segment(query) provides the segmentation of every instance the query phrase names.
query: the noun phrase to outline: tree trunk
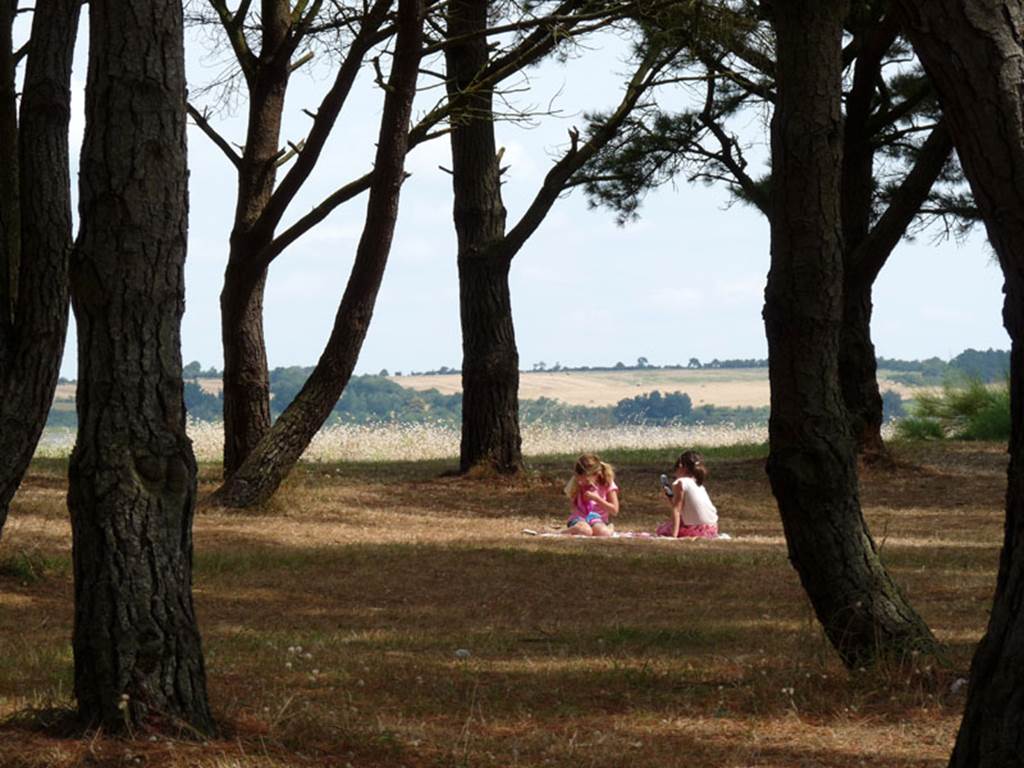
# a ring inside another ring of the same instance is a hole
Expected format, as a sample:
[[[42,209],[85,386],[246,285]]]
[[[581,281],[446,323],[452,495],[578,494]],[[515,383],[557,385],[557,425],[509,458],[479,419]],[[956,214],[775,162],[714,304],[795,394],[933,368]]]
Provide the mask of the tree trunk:
[[[859,280],[855,269],[848,268],[844,279],[841,329],[838,360],[841,391],[857,452],[868,462],[884,458],[888,453],[881,434],[883,419],[883,403],[877,379],[877,362],[871,332],[873,282]]]
[[[81,718],[117,732],[137,725],[174,727],[183,721],[201,732],[211,728],[201,644],[192,601],[192,523],[196,490],[196,465],[185,427],[179,327],[184,308],[184,263],[187,235],[187,179],[185,133],[185,90],[181,3],[163,0],[140,4],[125,0],[90,1],[90,51],[81,170],[81,229],[73,263],[72,287],[79,342],[78,437],[69,468],[75,590],[74,632],[75,690]]]
[[[13,332],[16,270],[20,260],[20,228],[18,156],[18,137],[16,65],[13,48],[13,26],[17,9],[17,0],[0,0],[0,362],[4,362],[8,356]]]
[[[506,213],[501,197],[500,167],[495,145],[492,90],[474,87],[474,82],[490,63],[487,39],[480,33],[487,28],[488,0],[453,0],[448,9],[448,35],[452,38],[466,37],[465,42],[446,48],[449,97],[459,97],[459,113],[453,117],[451,135],[455,225],[457,234],[461,324],[463,345],[462,380],[463,395],[460,471],[464,473],[481,466],[501,473],[514,473],[523,468],[518,413],[519,364],[515,338],[508,281],[510,261],[499,249],[504,236]]]
[[[1019,661],[1024,657],[1024,497],[1024,186],[1020,181],[1024,168],[1024,99],[1020,90],[1024,77],[1024,49],[1019,32],[1024,26],[1024,3],[1019,0],[933,0],[900,0],[907,34],[938,91],[956,148],[1005,276],[1003,318],[1011,339],[1010,397],[1012,419],[1005,530],[993,606],[987,630],[972,662],[965,713],[949,765],[959,768],[1009,768],[1024,765],[1024,669]]]
[[[18,153],[20,201],[19,248],[15,258],[18,291],[14,299],[15,312],[4,356],[0,356],[0,534],[5,523],[10,503],[30,463],[51,407],[64,347],[68,319],[69,261],[72,228],[70,193],[68,132],[71,99],[70,90],[71,67],[80,11],[80,0],[40,0],[35,8],[23,88]]]
[[[268,500],[296,463],[337,402],[350,378],[367,331],[390,249],[398,208],[408,136],[408,128],[420,60],[423,19],[423,0],[399,0],[398,32],[391,74],[386,92],[365,224],[353,267],[327,346],[316,367],[301,391],[235,473],[229,476],[211,498],[211,503],[233,507],[249,507]]]
[[[269,375],[263,324],[263,297],[267,272],[263,271],[254,285],[236,278],[233,273],[235,251],[232,247],[232,259],[229,263],[221,296],[222,341],[224,358],[223,387],[224,445],[223,456],[223,476],[230,477],[271,428]]]
[[[868,460],[885,456],[885,447],[881,435],[883,415],[881,397],[877,381],[875,350],[871,339],[872,281],[859,281],[856,263],[857,248],[869,235],[874,205],[875,178],[874,171],[875,139],[869,127],[877,81],[881,78],[881,63],[896,37],[896,27],[888,13],[880,19],[881,9],[865,20],[865,27],[857,31],[862,47],[857,57],[851,88],[846,101],[840,178],[844,279],[842,327],[839,345],[839,374],[843,397],[858,452]]]
[[[882,567],[859,506],[855,448],[838,380],[838,352],[842,314],[842,258],[839,176],[842,134],[840,113],[841,41],[845,2],[808,0],[785,0],[774,3],[778,58],[778,98],[772,129],[772,188],[771,261],[764,313],[769,349],[771,396],[769,478],[778,503],[792,562],[829,639],[849,667],[870,663],[882,656],[934,650],[935,640]]]
[[[870,217],[870,199],[861,196],[862,205],[869,206],[860,214],[852,214],[846,190],[859,185],[850,181],[849,166],[844,163],[844,233],[853,240],[845,240],[843,246],[844,276],[843,322],[840,340],[839,369],[844,401],[859,453],[867,461],[882,459],[888,454],[880,433],[884,413],[877,378],[877,363],[870,330],[873,286],[882,268],[927,199],[935,182],[940,176],[952,153],[952,140],[944,121],[939,121],[922,145],[909,172],[893,194],[887,207],[869,229],[865,228]],[[850,145],[850,128],[848,116],[844,149]],[[858,220],[862,223],[849,227],[849,222]]]
[[[223,471],[225,478],[235,472],[271,427],[269,375],[263,324],[263,298],[267,272],[263,269],[254,279],[247,264],[273,239],[273,229],[263,224],[263,215],[274,191],[280,143],[281,122],[291,67],[288,37],[291,24],[290,3],[286,0],[264,0],[261,6],[261,53],[247,82],[249,93],[246,142],[238,166],[238,193],[227,268],[220,300],[224,367],[223,379],[224,435]]]

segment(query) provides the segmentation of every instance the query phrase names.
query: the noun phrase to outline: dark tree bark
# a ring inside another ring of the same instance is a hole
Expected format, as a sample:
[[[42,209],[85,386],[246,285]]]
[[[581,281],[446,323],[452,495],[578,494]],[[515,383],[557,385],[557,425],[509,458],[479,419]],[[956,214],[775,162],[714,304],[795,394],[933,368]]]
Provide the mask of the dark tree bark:
[[[267,268],[292,243],[326,218],[334,209],[370,188],[374,177],[373,171],[338,188],[282,232],[276,232],[280,221],[315,166],[368,51],[394,33],[390,23],[391,0],[376,0],[359,21],[359,29],[339,68],[334,83],[312,116],[313,127],[297,152],[294,163],[268,198],[266,191],[274,186],[242,182],[247,173],[265,182],[283,160],[282,149],[271,155],[279,136],[280,107],[275,96],[265,100],[263,108],[250,112],[249,139],[240,156],[196,108],[189,106],[189,113],[234,165],[240,179],[235,225],[222,295],[222,332],[225,354],[225,477],[233,473],[266,432],[269,424],[269,399],[265,348],[262,330],[262,297]],[[259,20],[246,20],[249,5],[243,2],[233,14],[221,0],[210,0],[228,37],[248,84],[251,100],[258,90],[272,92],[271,85],[283,93],[287,72],[273,65],[286,61],[310,31],[322,3],[315,0],[301,13],[292,15],[289,30],[276,49],[270,41],[264,40],[258,57],[250,50],[245,26],[272,16],[265,8]],[[625,11],[625,7],[609,12],[604,20],[583,0],[565,0],[551,13],[558,25],[545,24],[543,19],[532,18],[525,24],[530,31],[508,51],[489,62],[480,79],[491,87],[550,52],[559,41],[579,27],[593,28],[609,23]],[[407,149],[437,136],[434,130],[453,109],[454,100],[429,112],[409,134]],[[265,0],[274,9],[287,9],[286,0]],[[436,53],[447,43],[437,42],[427,49]]]
[[[17,198],[18,223],[12,240],[16,243],[4,265],[10,267],[13,315],[0,344],[0,533],[6,520],[10,503],[28,467],[44,427],[56,387],[68,321],[69,261],[72,233],[68,137],[71,67],[80,9],[80,0],[40,0],[35,7],[26,65],[16,146],[18,182],[0,194]]]
[[[261,503],[269,499],[297,461],[336,403],[350,378],[369,325],[389,253],[398,211],[400,189],[404,178],[404,160],[407,148],[409,122],[420,60],[424,7],[422,0],[399,0],[395,54],[385,97],[366,218],[351,274],[326,348],[306,384],[241,466],[213,495],[211,502],[225,506],[243,507]]]
[[[843,327],[839,361],[842,392],[860,454],[868,461],[887,456],[881,433],[883,412],[870,327],[874,278],[927,198],[952,149],[945,130],[932,134],[944,137],[945,155],[933,141],[915,157],[907,176],[918,177],[914,185],[904,185],[879,217],[874,161],[878,150],[892,144],[901,120],[918,113],[928,91],[925,86],[892,104],[883,64],[890,60],[899,27],[887,3],[855,2],[845,22],[849,37],[845,51],[853,70],[845,103],[842,176],[840,181],[845,286]],[[707,181],[727,180],[734,193],[770,218],[768,187],[749,175],[741,147],[726,128],[724,119],[733,116],[741,103],[732,96],[738,86],[756,101],[774,101],[775,53],[761,42],[752,42],[750,10],[733,10],[723,16],[724,25],[714,34],[699,37],[693,50],[709,71],[704,109],[678,124],[675,139],[682,162],[672,157],[664,136],[651,142],[646,130],[639,131],[639,148],[646,144],[662,163],[680,171],[691,163],[697,178]],[[602,195],[600,181],[592,189],[621,210],[632,210],[638,199],[627,190],[651,185],[650,172],[666,180],[676,171],[653,171],[653,166],[630,157],[645,157],[643,152],[628,152],[603,162],[601,169],[614,181],[607,196]],[[730,55],[741,62],[740,70],[754,69],[761,77],[738,77]],[[875,234],[875,228],[882,219],[887,221],[884,233]],[[732,83],[732,88],[722,89],[717,79]],[[897,221],[903,225],[897,232],[893,226]]]
[[[839,350],[839,371],[842,393],[859,453],[868,460],[886,455],[881,433],[883,417],[882,400],[877,381],[875,352],[870,333],[872,281],[857,280],[854,253],[870,232],[875,190],[874,165],[876,138],[869,127],[877,85],[882,76],[881,67],[884,57],[896,39],[897,27],[889,13],[879,19],[876,15],[854,33],[861,43],[846,104],[843,132],[842,162],[840,178],[843,256],[845,277],[842,327]]]
[[[463,337],[463,426],[459,468],[464,473],[479,465],[504,473],[514,473],[523,467],[518,417],[518,362],[507,276],[512,261],[545,218],[561,194],[573,184],[574,175],[614,138],[642,95],[649,90],[655,76],[676,52],[653,48],[644,52],[618,107],[593,129],[583,144],[574,128],[570,133],[571,149],[550,169],[530,206],[513,228],[505,233],[505,212],[500,193],[500,158],[495,152],[491,90],[481,86],[479,73],[487,66],[485,39],[481,38],[447,49],[450,101],[457,105],[452,133],[454,216],[459,242],[460,303]],[[463,0],[450,7],[449,36],[465,36],[484,28],[488,4],[485,0]]]
[[[248,4],[242,4],[233,16],[220,0],[209,0],[220,17],[246,81],[249,107],[245,144],[239,156],[195,108],[189,111],[200,127],[209,134],[235,166],[238,182],[236,209],[221,300],[221,320],[224,357],[224,476],[232,475],[271,428],[269,377],[263,325],[263,299],[268,265],[283,248],[274,235],[281,218],[315,165],[351,88],[368,49],[381,39],[380,31],[391,3],[377,0],[368,11],[336,74],[335,81],[314,115],[314,124],[291,169],[277,187],[277,171],[285,153],[281,149],[281,122],[294,53],[306,35],[322,4],[317,0],[295,13],[289,0],[262,0],[259,17],[260,53],[250,51],[244,29],[247,22]]]
[[[273,234],[260,220],[274,190],[280,142],[281,122],[291,67],[289,35],[292,20],[289,0],[264,0],[261,4],[261,52],[244,71],[249,89],[247,132],[244,147],[237,166],[238,188],[233,230],[230,237],[229,256],[220,300],[224,367],[223,377],[224,433],[223,471],[225,476],[234,472],[248,454],[269,430],[271,425],[269,379],[263,324],[263,298],[266,275],[265,268],[251,279],[246,267],[253,255],[270,242]]]
[[[855,446],[839,386],[838,353],[842,315],[843,270],[840,195],[842,124],[840,111],[841,39],[845,3],[834,0],[781,0],[773,4],[778,53],[778,99],[772,127],[771,260],[764,313],[768,341],[771,396],[769,478],[779,506],[791,560],[829,639],[848,666],[871,663],[881,656],[935,650],[935,640],[882,567],[859,506]]]
[[[86,127],[81,160],[80,234],[72,264],[73,299],[79,338],[78,436],[69,467],[75,589],[74,657],[75,693],[82,720],[117,731],[138,725],[173,727],[182,721],[203,732],[212,729],[201,646],[192,600],[192,524],[196,491],[196,464],[185,429],[179,327],[184,308],[184,264],[187,234],[187,179],[185,133],[185,86],[181,2],[162,0],[141,4],[126,0],[90,1],[90,55],[86,99]]]
[[[13,330],[15,289],[14,282],[20,251],[19,239],[20,223],[19,201],[17,96],[16,79],[16,66],[12,32],[17,8],[17,0],[0,0],[0,361],[4,360]]]
[[[839,369],[842,392],[859,454],[868,463],[888,456],[881,434],[883,406],[877,378],[877,361],[871,334],[872,292],[878,273],[927,198],[952,151],[952,140],[941,123],[932,133],[879,222],[873,223],[875,186],[874,165],[879,129],[876,96],[884,61],[899,32],[898,21],[885,4],[869,8],[866,19],[852,13],[854,44],[859,47],[845,109],[840,187],[844,278],[842,329],[839,350]]]
[[[223,384],[223,408],[224,430],[223,473],[225,478],[238,469],[242,462],[269,430],[271,424],[269,374],[263,323],[263,302],[266,271],[250,286],[234,277],[235,264],[230,260],[246,250],[232,245],[220,299],[221,310],[222,343],[224,359]]]
[[[1024,184],[1020,183],[1024,172],[1024,48],[1020,34],[1024,26],[1024,5],[1021,1],[973,0],[899,0],[908,36],[939,94],[957,150],[1005,277],[1003,319],[1011,340],[1010,390],[1012,427],[1010,439],[1005,531],[993,605],[987,630],[973,658],[965,712],[950,765],[959,768],[1018,768],[1024,764],[1024,619],[1024,372]]]
[[[462,423],[459,470],[464,473],[478,466],[505,474],[514,474],[523,468],[518,412],[519,359],[516,345],[508,280],[511,259],[493,247],[504,239],[506,214],[501,195],[500,159],[496,152],[492,89],[473,85],[489,64],[489,48],[485,34],[490,0],[452,0],[448,7],[448,38],[464,40],[445,49],[449,97],[459,102],[458,113],[451,117],[452,172],[454,197],[454,218],[458,241],[458,264],[463,355],[462,368]]]
[[[885,458],[889,454],[880,435],[883,418],[882,400],[878,385],[876,355],[871,335],[872,301],[873,287],[882,268],[927,199],[933,186],[952,155],[952,139],[944,121],[937,124],[921,148],[914,165],[895,193],[879,220],[870,225],[871,202],[866,197],[855,203],[849,198],[846,183],[861,190],[871,182],[867,167],[850,173],[844,162],[843,211],[844,232],[843,253],[844,273],[842,326],[839,351],[839,369],[843,398],[859,453],[866,462]],[[854,143],[847,137],[844,151]],[[846,135],[850,133],[848,113]],[[862,197],[858,192],[852,192],[853,197]],[[859,173],[861,179],[850,178]]]

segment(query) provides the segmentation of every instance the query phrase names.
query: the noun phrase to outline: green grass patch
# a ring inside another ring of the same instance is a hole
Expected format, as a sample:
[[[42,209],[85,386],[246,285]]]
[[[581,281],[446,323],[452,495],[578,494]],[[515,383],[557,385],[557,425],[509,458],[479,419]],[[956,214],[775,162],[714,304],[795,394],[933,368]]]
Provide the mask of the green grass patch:
[[[34,584],[52,576],[65,576],[70,574],[71,568],[70,556],[56,554],[47,554],[38,549],[24,549],[12,552],[7,552],[0,554],[0,577],[5,577],[16,580],[23,584]]]

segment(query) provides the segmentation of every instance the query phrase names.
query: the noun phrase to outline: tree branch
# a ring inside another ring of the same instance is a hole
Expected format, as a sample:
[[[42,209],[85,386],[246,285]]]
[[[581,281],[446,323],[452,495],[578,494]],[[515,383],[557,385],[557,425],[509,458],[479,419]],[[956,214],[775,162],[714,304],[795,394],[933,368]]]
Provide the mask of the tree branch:
[[[623,122],[649,87],[654,75],[671,57],[661,57],[662,52],[649,52],[640,64],[628,84],[622,100],[616,109],[581,147],[578,143],[579,135],[574,129],[570,133],[571,145],[569,151],[547,174],[538,193],[524,214],[497,247],[505,259],[512,259],[541,224],[555,202],[564,191],[572,176],[584,166],[603,147],[614,138]]]
[[[350,46],[330,89],[323,98],[313,118],[313,124],[305,141],[304,149],[278,186],[260,216],[255,228],[266,228],[268,232],[275,229],[290,204],[314,168],[350,92],[366,54],[378,40],[378,32],[386,17],[392,0],[376,0],[358,34]]]
[[[326,218],[333,210],[370,188],[373,178],[373,171],[345,185],[337,190],[275,238],[254,257],[251,268],[254,272],[258,269],[261,273],[289,246]]]
[[[251,0],[242,0],[237,11],[233,15],[227,6],[225,0],[208,0],[211,6],[217,14],[223,27],[244,75],[250,84],[256,70],[257,59],[251,50],[245,37],[243,26],[245,17],[251,4]]]
[[[702,124],[715,136],[721,148],[721,153],[713,156],[727,168],[749,199],[769,220],[772,213],[767,193],[745,172],[746,162],[739,153],[739,149],[735,138],[729,136],[717,121],[714,114],[715,92],[715,80],[713,76],[708,76],[707,93],[704,108],[699,118]]]
[[[934,128],[920,150],[914,165],[894,194],[889,205],[870,232],[868,236],[854,252],[851,263],[861,279],[873,281],[927,199],[932,188],[950,157],[953,149],[952,137],[943,119]]]
[[[324,219],[335,209],[369,188],[373,178],[371,171],[339,188],[277,237],[252,260],[251,270],[264,270],[290,245]],[[540,28],[536,31],[487,68],[472,89],[492,88],[513,73],[542,56],[560,39],[565,37],[567,30],[563,28],[558,34],[552,28]],[[260,226],[277,224],[311,169],[304,171],[304,175],[297,172],[300,162],[311,157],[310,146],[314,136],[311,130],[306,146],[299,159],[282,181],[261,217]],[[424,116],[409,132],[407,152],[423,142],[445,135],[447,130],[432,130],[458,107],[460,99],[449,99]],[[565,0],[557,10],[557,14],[569,19],[573,18],[567,12],[584,4],[584,0]],[[385,33],[390,33],[387,26],[374,37],[371,46]],[[323,102],[319,111],[313,116],[315,126],[324,108]],[[387,4],[387,0],[378,0],[376,5]]]
[[[203,114],[201,114],[197,108],[190,103],[187,103],[187,112],[194,122],[223,153],[236,169],[239,169],[241,165],[241,158],[232,148],[228,142],[213,128]]]

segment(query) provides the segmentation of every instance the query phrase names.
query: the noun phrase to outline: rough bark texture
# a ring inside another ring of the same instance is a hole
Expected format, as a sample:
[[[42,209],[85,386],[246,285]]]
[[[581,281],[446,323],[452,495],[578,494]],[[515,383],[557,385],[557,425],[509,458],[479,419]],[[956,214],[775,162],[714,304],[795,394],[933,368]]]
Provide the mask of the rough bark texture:
[[[956,148],[1005,276],[1003,318],[1011,339],[1011,427],[1005,531],[993,607],[987,629],[973,660],[965,712],[950,765],[959,768],[1018,768],[1024,764],[1024,606],[1024,99],[1020,88],[1024,78],[1024,46],[1020,37],[1024,24],[1024,3],[989,0],[934,0],[930,2],[900,0],[908,36],[940,95]]]
[[[90,56],[86,98],[86,127],[81,160],[80,234],[72,264],[73,299],[79,338],[78,438],[69,467],[75,589],[74,657],[75,693],[82,719],[116,731],[137,725],[172,727],[181,721],[204,732],[211,728],[203,659],[191,593],[192,551],[191,531],[196,491],[196,465],[185,429],[179,327],[184,307],[184,265],[187,231],[187,179],[185,133],[185,90],[181,3],[167,0],[139,4],[128,0],[91,0],[90,6]]]
[[[882,656],[934,649],[935,640],[882,567],[860,510],[854,445],[838,381],[838,351],[842,311],[842,244],[839,183],[842,133],[840,111],[840,49],[844,3],[834,1],[786,0],[774,3],[778,56],[778,100],[772,128],[772,226],[771,261],[764,313],[768,341],[771,390],[769,476],[780,510],[790,556],[825,632],[848,666],[869,663]]]
[[[511,475],[523,468],[518,412],[519,361],[512,316],[508,276],[511,260],[498,248],[505,234],[506,211],[501,196],[500,159],[496,152],[491,90],[474,84],[490,62],[487,38],[481,34],[445,49],[449,96],[459,102],[459,113],[452,117],[451,145],[454,200],[453,212],[458,241],[458,262],[463,359],[462,364],[462,424],[459,468],[464,473],[478,466]],[[486,29],[489,0],[453,0],[448,7],[448,37],[467,38]]]
[[[355,262],[326,348],[306,384],[241,466],[213,495],[211,502],[225,506],[246,507],[261,503],[270,498],[291,470],[338,400],[351,375],[368,328],[389,252],[398,211],[400,188],[403,180],[409,121],[420,59],[424,7],[422,0],[399,0],[396,48],[385,99],[364,229],[357,248]]]
[[[68,317],[68,267],[72,236],[68,136],[71,66],[80,10],[79,0],[40,0],[35,7],[21,103],[17,167],[20,177],[15,187],[19,199],[18,248],[12,261],[17,278],[13,320],[0,351],[0,533],[6,520],[10,503],[31,460],[51,407],[64,347]]]

